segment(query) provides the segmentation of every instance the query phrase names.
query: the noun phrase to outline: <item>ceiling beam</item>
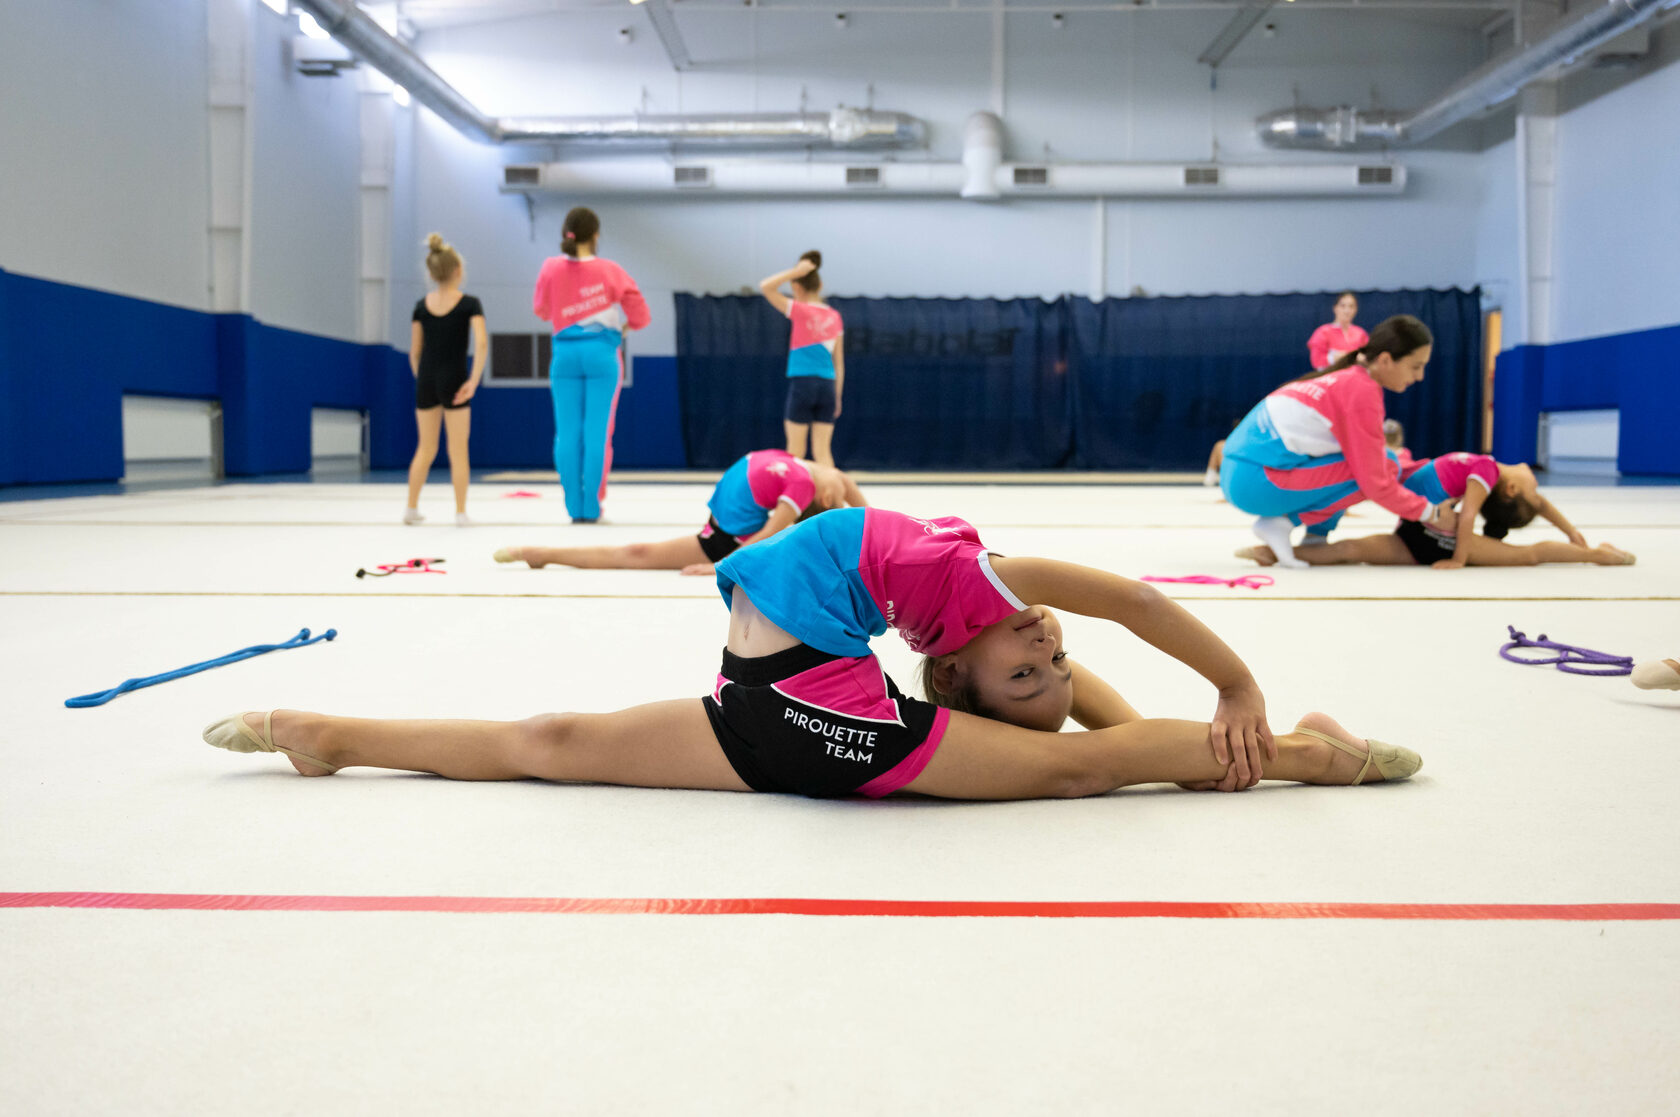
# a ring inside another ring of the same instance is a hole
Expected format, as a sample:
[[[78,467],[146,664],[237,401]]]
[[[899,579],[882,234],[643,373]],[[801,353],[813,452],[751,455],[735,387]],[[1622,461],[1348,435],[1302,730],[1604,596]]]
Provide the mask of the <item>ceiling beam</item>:
[[[1232,19],[1196,61],[1217,68],[1223,61],[1274,4],[1275,0],[1250,0]]]
[[[644,6],[657,34],[663,45],[674,69],[680,72],[691,68],[692,62],[679,31],[668,0],[646,0]]]

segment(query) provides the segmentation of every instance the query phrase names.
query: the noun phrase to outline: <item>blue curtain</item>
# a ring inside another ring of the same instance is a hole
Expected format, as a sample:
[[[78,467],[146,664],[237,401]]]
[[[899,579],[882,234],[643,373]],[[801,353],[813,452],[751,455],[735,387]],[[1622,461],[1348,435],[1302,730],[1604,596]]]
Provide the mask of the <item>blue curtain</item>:
[[[1269,390],[1307,370],[1306,338],[1330,316],[1334,293],[1091,300],[830,299],[845,319],[846,387],[833,450],[843,466],[867,469],[1200,469],[1210,447]],[[784,444],[781,419],[789,325],[759,296],[676,296],[679,404],[691,467],[722,469],[747,450]],[[1427,323],[1437,337],[1425,381],[1402,396],[1388,396],[1388,413],[1406,424],[1409,447],[1420,456],[1479,446],[1481,318],[1479,290],[1360,292],[1360,322],[1368,327],[1395,313],[1412,313]]]
[[[1068,465],[1072,459],[1072,394],[1067,383],[1062,306],[1036,299],[996,300],[834,298],[827,301],[844,317],[845,382],[833,449],[837,460],[860,469],[1045,469]],[[690,466],[722,469],[747,450],[781,445],[789,324],[760,296],[705,297],[676,295],[679,395]]]
[[[1069,370],[1075,392],[1075,467],[1083,469],[1200,469],[1210,450],[1256,402],[1280,384],[1311,370],[1305,343],[1315,327],[1330,320],[1336,292],[1306,294],[1069,300]],[[1482,392],[1480,288],[1471,290],[1359,292],[1359,321],[1368,330],[1387,317],[1410,313],[1427,324],[1436,338],[1424,381],[1402,395],[1384,394],[1388,415],[1405,425],[1408,448],[1418,457],[1478,447]]]

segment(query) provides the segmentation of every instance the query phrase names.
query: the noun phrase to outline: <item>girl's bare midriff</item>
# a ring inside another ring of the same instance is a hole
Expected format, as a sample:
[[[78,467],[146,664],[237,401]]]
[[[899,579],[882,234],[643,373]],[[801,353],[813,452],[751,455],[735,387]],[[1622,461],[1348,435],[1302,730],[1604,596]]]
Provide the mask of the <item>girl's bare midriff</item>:
[[[740,586],[735,586],[732,591],[730,624],[727,647],[730,652],[743,658],[756,658],[774,654],[797,645],[801,642],[765,617],[751,601]]]

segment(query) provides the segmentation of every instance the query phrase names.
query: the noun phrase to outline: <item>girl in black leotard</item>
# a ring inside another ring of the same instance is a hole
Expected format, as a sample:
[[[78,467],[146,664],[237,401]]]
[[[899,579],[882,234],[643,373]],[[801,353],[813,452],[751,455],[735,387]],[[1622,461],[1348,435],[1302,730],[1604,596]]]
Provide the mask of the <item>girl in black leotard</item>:
[[[424,519],[417,509],[418,497],[437,453],[440,426],[446,428],[457,525],[467,527],[466,502],[469,474],[470,401],[480,382],[488,354],[488,335],[482,307],[478,299],[461,291],[465,268],[458,253],[436,233],[429,235],[426,267],[437,288],[415,304],[408,362],[416,378],[416,412],[419,440],[409,471],[408,500],[402,522],[415,525]],[[470,376],[467,367],[469,333],[473,341],[474,357]]]

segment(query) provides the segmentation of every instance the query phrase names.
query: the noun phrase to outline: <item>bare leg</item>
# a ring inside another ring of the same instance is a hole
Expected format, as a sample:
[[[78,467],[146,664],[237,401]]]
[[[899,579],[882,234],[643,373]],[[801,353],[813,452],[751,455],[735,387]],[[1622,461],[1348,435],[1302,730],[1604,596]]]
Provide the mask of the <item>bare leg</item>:
[[[1472,537],[1468,557],[1468,566],[1517,566],[1547,563],[1590,563],[1604,565],[1626,565],[1635,561],[1632,554],[1604,544],[1594,547],[1583,547],[1564,541],[1545,541],[1528,545],[1515,545],[1478,535]]]
[[[819,464],[830,467],[834,466],[831,447],[834,423],[813,422],[811,426],[812,458]]]
[[[443,408],[439,407],[415,410],[419,437],[417,447],[409,469],[407,507],[415,510],[421,491],[437,453]]]
[[[1375,565],[1414,565],[1414,560],[1396,535],[1389,534],[1355,538],[1297,548],[1294,556],[1311,565],[1366,564]],[[1252,560],[1263,566],[1273,565],[1277,560],[1271,549],[1263,544],[1238,550],[1235,556]]]
[[[682,569],[689,565],[708,561],[697,537],[689,535],[680,538],[654,543],[636,543],[614,547],[605,546],[583,547],[540,547],[530,546],[504,549],[510,561],[524,561],[534,570],[551,563],[582,568],[607,569]]]
[[[795,423],[784,420],[784,429],[786,437],[787,452],[795,458],[803,459],[806,455],[807,443],[807,425],[802,423]]]
[[[693,698],[648,704],[609,714],[546,714],[518,722],[361,719],[279,710],[272,717],[275,742],[341,768],[361,766],[430,773],[459,780],[513,780],[529,778],[636,786],[748,791],[719,748],[701,701]],[[293,758],[293,766],[303,775],[324,775],[323,769]],[[246,714],[246,723],[261,732],[262,714]]]
[[[470,468],[468,447],[471,418],[470,406],[444,411],[443,419],[446,430],[452,483],[457,514],[465,514],[467,492],[470,476]]]
[[[1016,799],[1088,796],[1143,783],[1198,783],[1222,779],[1227,769],[1214,758],[1207,723],[1159,719],[1142,720],[1088,733],[1040,733],[953,713],[944,740],[924,771],[905,790],[945,798],[982,799]],[[1264,762],[1264,779],[1323,784],[1347,784],[1355,778],[1364,762],[1312,737],[1294,732],[1275,735],[1279,757]],[[1309,714],[1301,723],[1361,748],[1365,742],[1322,714]]]

